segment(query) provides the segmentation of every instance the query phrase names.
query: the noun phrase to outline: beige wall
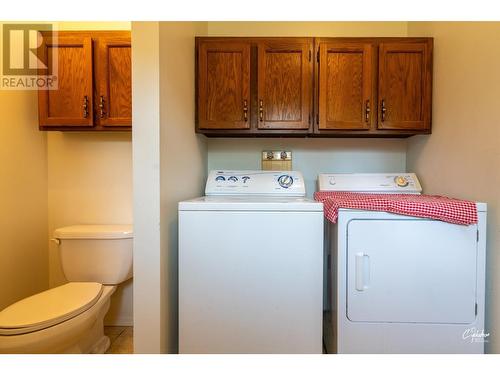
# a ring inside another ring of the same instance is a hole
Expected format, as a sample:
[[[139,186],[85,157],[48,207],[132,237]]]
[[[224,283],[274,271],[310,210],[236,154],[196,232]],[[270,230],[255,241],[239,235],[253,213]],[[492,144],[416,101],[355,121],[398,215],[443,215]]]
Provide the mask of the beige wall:
[[[166,323],[162,328],[162,335],[168,337],[162,352],[175,353],[178,349],[178,308],[177,304],[178,294],[177,272],[178,256],[178,202],[187,199],[202,195],[206,178],[207,156],[206,137],[194,134],[195,110],[194,91],[195,83],[194,70],[194,36],[206,34],[206,23],[186,22],[160,22],[160,142],[162,150],[160,158],[161,176],[161,207],[163,218],[161,223],[162,241],[162,284],[166,286],[167,298],[162,301],[162,313],[166,319]]]
[[[48,241],[56,227],[80,223],[132,223],[132,177],[131,134],[39,132],[38,128],[37,93],[33,91],[0,91],[0,174],[1,178],[0,191],[0,223],[4,229],[0,242],[0,286],[0,308],[26,296],[66,282],[61,269],[57,247]],[[130,281],[123,288],[119,288],[113,297],[107,322],[117,324],[132,324],[132,289]],[[85,30],[130,29],[130,22],[60,22],[55,25],[59,30]]]
[[[269,149],[285,149],[293,152],[293,168],[304,172],[307,192],[310,197],[316,188],[315,182],[320,172],[377,172],[404,171],[406,167],[406,140],[397,139],[387,140],[365,139],[260,139],[212,139],[208,140],[208,169],[232,168],[237,169],[260,169],[261,151]],[[407,22],[208,22],[208,35],[213,36],[312,36],[334,37],[345,36],[357,37],[370,36],[407,36]]]
[[[2,228],[0,238],[0,310],[18,300],[48,288],[49,275],[48,270],[47,205],[47,175],[46,134],[38,131],[37,110],[36,103],[37,93],[33,91],[14,91],[0,90],[0,228]]]
[[[429,136],[418,136],[408,139],[407,170],[416,172],[421,180],[425,192],[431,194],[443,194],[465,199],[488,202],[486,325],[491,334],[490,343],[487,347],[489,352],[500,353],[500,259],[500,129],[498,116],[500,92],[500,50],[498,46],[500,31],[500,23],[409,22],[409,36],[430,36],[434,38],[433,134]]]
[[[161,259],[160,242],[160,126],[160,119],[159,28],[159,22],[132,22],[132,63],[133,137],[133,154],[134,242],[134,353],[160,353],[162,338],[160,331],[164,321],[162,316],[160,302],[166,298],[165,289],[161,284],[160,263]]]
[[[208,22],[208,35],[213,36],[299,36],[322,37],[339,37],[344,36],[348,37],[381,36],[407,36],[407,22],[224,22]]]
[[[131,30],[131,22],[126,21],[116,22],[118,21],[105,22],[107,21],[99,22],[93,22],[71,21],[65,21],[61,22],[57,22],[57,28],[60,30],[65,30],[67,31],[72,30],[76,31],[79,30]]]
[[[89,133],[49,132],[47,152],[48,156],[48,236],[52,236],[54,230],[60,227],[77,224],[127,224],[133,222],[132,213],[132,150],[130,133]],[[107,324],[132,325],[132,280],[119,287],[112,299],[112,305],[106,320]],[[50,276],[50,287],[56,286],[67,282],[61,268],[58,246],[51,241],[49,254]]]
[[[82,133],[49,132],[47,140],[48,168],[48,236],[52,236],[54,229],[63,226],[77,224],[107,224],[132,223],[132,152],[131,133]],[[131,280],[119,287],[113,296],[110,310],[105,320],[106,324],[131,325],[133,320],[132,313],[133,297]],[[60,30],[130,30],[130,22],[58,22],[56,26]],[[66,282],[61,267],[57,245],[51,243],[49,249],[50,288]]]
[[[258,139],[208,139],[208,169],[261,169],[261,150],[292,150],[292,168],[302,172],[305,180],[307,196],[311,197],[316,189],[316,182],[318,174],[327,172],[344,173],[360,172],[359,173],[406,171],[406,141],[397,139],[282,139],[278,138]]]
[[[206,174],[206,139],[194,134],[194,36],[206,34],[206,23],[186,22],[134,22],[132,26],[133,54],[133,85],[134,205],[134,352],[139,353],[175,353],[177,349],[177,205],[178,201],[200,195]]]

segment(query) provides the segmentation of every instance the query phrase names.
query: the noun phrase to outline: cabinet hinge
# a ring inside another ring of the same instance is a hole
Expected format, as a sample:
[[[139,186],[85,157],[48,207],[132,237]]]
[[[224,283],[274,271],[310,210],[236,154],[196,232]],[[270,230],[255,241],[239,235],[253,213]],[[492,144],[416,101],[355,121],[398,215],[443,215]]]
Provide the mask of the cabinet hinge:
[[[320,113],[316,114],[316,124],[320,125],[319,124],[319,114]]]
[[[317,56],[317,63],[321,62],[320,61],[320,50],[318,47]]]
[[[479,242],[479,231],[477,228],[477,233],[476,231],[477,235],[476,238],[476,242]]]
[[[478,306],[476,302],[475,307],[475,314],[477,317],[478,310]]]
[[[311,57],[312,53],[310,49],[309,51],[309,63],[311,61]]]
[[[308,124],[311,125],[311,114],[309,114],[308,119]]]

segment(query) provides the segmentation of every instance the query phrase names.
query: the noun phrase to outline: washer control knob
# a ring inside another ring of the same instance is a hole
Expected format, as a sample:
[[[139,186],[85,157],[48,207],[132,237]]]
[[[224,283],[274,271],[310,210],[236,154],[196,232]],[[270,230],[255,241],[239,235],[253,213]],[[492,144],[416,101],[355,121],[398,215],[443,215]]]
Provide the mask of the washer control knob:
[[[215,179],[215,181],[224,181],[226,180],[224,176],[217,176]]]
[[[289,175],[281,175],[278,179],[278,181],[279,185],[283,188],[288,188],[292,186],[293,182],[293,177]]]
[[[242,177],[243,183],[245,183],[251,178],[248,176],[244,176]]]
[[[404,187],[408,186],[409,182],[408,179],[403,176],[396,176],[394,180],[398,187]]]
[[[228,178],[228,182],[229,181],[237,182],[238,180],[239,179],[235,176],[231,176]]]

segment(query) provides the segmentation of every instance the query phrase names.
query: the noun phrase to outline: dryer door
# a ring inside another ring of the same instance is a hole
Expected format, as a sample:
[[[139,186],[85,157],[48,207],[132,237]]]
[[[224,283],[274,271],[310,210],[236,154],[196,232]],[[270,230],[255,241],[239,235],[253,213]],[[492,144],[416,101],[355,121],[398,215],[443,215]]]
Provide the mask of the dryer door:
[[[477,243],[476,238],[477,225],[465,226],[451,224],[438,221],[417,219],[383,220],[356,219],[349,222],[347,228],[347,316],[350,321],[369,322],[447,323],[470,323],[475,320]]]

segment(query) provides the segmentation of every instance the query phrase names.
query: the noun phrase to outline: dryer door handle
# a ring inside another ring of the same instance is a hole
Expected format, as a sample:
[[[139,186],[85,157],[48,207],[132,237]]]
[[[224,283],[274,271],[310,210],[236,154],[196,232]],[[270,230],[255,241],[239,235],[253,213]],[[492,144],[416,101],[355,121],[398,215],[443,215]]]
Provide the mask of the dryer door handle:
[[[363,291],[367,289],[370,281],[370,256],[362,252],[355,253],[355,288],[359,291]]]

